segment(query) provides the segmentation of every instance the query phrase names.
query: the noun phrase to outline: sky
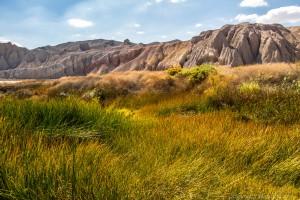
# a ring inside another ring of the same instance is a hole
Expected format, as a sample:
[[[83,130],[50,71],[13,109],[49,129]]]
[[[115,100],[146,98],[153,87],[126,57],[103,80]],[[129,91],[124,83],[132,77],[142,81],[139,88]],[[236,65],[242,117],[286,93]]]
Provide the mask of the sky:
[[[237,24],[242,22],[271,23],[278,23],[288,26],[295,26],[300,25],[300,0],[0,0],[0,42],[11,42],[17,45],[31,49],[48,45],[55,45],[66,42],[73,41],[79,41],[97,39],[109,39],[121,41],[128,39],[133,42],[138,43],[148,43],[157,41],[162,42],[176,39],[185,40],[191,39],[193,36],[198,35],[203,31],[217,29],[226,24]]]

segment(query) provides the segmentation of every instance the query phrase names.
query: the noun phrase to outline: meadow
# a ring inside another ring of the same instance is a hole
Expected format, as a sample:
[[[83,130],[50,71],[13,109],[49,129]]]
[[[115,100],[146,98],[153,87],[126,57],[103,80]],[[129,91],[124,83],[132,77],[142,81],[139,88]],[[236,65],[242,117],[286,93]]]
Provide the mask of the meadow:
[[[57,80],[31,81],[13,86],[1,85],[0,112],[0,199],[275,199],[300,199],[300,63],[290,64],[257,65],[245,67],[230,68],[205,65],[190,69],[181,69],[178,65],[165,72],[128,72],[121,74],[116,73],[102,76],[91,75],[87,77],[68,77]]]

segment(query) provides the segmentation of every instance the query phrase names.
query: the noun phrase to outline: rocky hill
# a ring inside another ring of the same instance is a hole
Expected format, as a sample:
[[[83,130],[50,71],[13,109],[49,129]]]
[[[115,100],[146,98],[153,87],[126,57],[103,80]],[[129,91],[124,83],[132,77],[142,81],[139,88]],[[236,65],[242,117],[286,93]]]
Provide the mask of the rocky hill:
[[[291,27],[288,27],[288,28],[299,41],[300,41],[300,26],[295,26]]]
[[[184,67],[191,67],[208,62],[217,63],[221,65],[239,66],[260,63],[285,62],[292,62],[300,60],[300,42],[299,27],[294,27],[286,28],[282,25],[276,24],[269,25],[261,24],[242,23],[237,25],[226,25],[219,29],[206,31],[188,41],[182,41],[176,40],[164,43],[136,44],[132,43],[128,40],[120,42],[109,40],[96,40],[66,43],[55,46],[48,46],[30,50],[18,47],[10,43],[6,43],[0,44],[0,78],[35,79],[57,78],[67,76],[85,75],[91,73],[108,73],[113,71],[144,70],[164,70],[172,66],[179,64]]]

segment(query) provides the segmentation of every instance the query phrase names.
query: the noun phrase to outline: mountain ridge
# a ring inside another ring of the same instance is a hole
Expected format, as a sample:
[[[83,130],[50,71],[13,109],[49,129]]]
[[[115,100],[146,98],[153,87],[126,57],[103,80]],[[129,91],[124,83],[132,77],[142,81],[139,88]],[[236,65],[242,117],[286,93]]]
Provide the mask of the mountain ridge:
[[[224,65],[237,66],[261,63],[286,62],[294,62],[300,59],[300,27],[290,27],[286,28],[279,24],[262,24],[243,23],[236,25],[225,25],[219,29],[204,31],[190,40],[185,41],[175,40],[161,43],[139,44],[132,43],[127,39],[122,42],[102,39],[64,43],[54,46],[47,46],[41,47],[31,50],[19,47],[10,43],[0,43],[0,78],[31,79],[38,79],[59,78],[65,76],[69,76],[86,75],[90,73],[96,73],[103,74],[116,71],[120,72],[132,70],[164,70],[176,65],[180,65],[187,68],[209,62]]]

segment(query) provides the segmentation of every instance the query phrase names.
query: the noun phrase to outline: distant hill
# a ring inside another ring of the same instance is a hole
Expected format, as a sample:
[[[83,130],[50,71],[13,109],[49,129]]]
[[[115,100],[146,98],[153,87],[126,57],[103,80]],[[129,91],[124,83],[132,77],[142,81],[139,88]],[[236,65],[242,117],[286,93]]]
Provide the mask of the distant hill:
[[[128,40],[121,42],[103,39],[77,42],[70,42],[54,46],[46,46],[31,50],[18,47],[10,43],[0,43],[0,78],[33,79],[39,79],[58,78],[66,76],[86,75],[90,73],[107,73],[115,71],[121,72],[131,70],[164,70],[175,65],[180,65],[186,68],[208,62],[216,63],[222,65],[238,66],[259,63],[288,62],[292,62],[300,60],[300,27],[294,27],[287,28],[278,24],[259,24],[243,23],[236,25],[226,25],[219,29],[206,31],[188,41],[181,41],[177,40],[161,43],[156,42],[149,44],[136,44],[132,43]]]
[[[289,30],[293,33],[296,38],[300,41],[300,26],[294,26],[292,27],[288,27]]]

